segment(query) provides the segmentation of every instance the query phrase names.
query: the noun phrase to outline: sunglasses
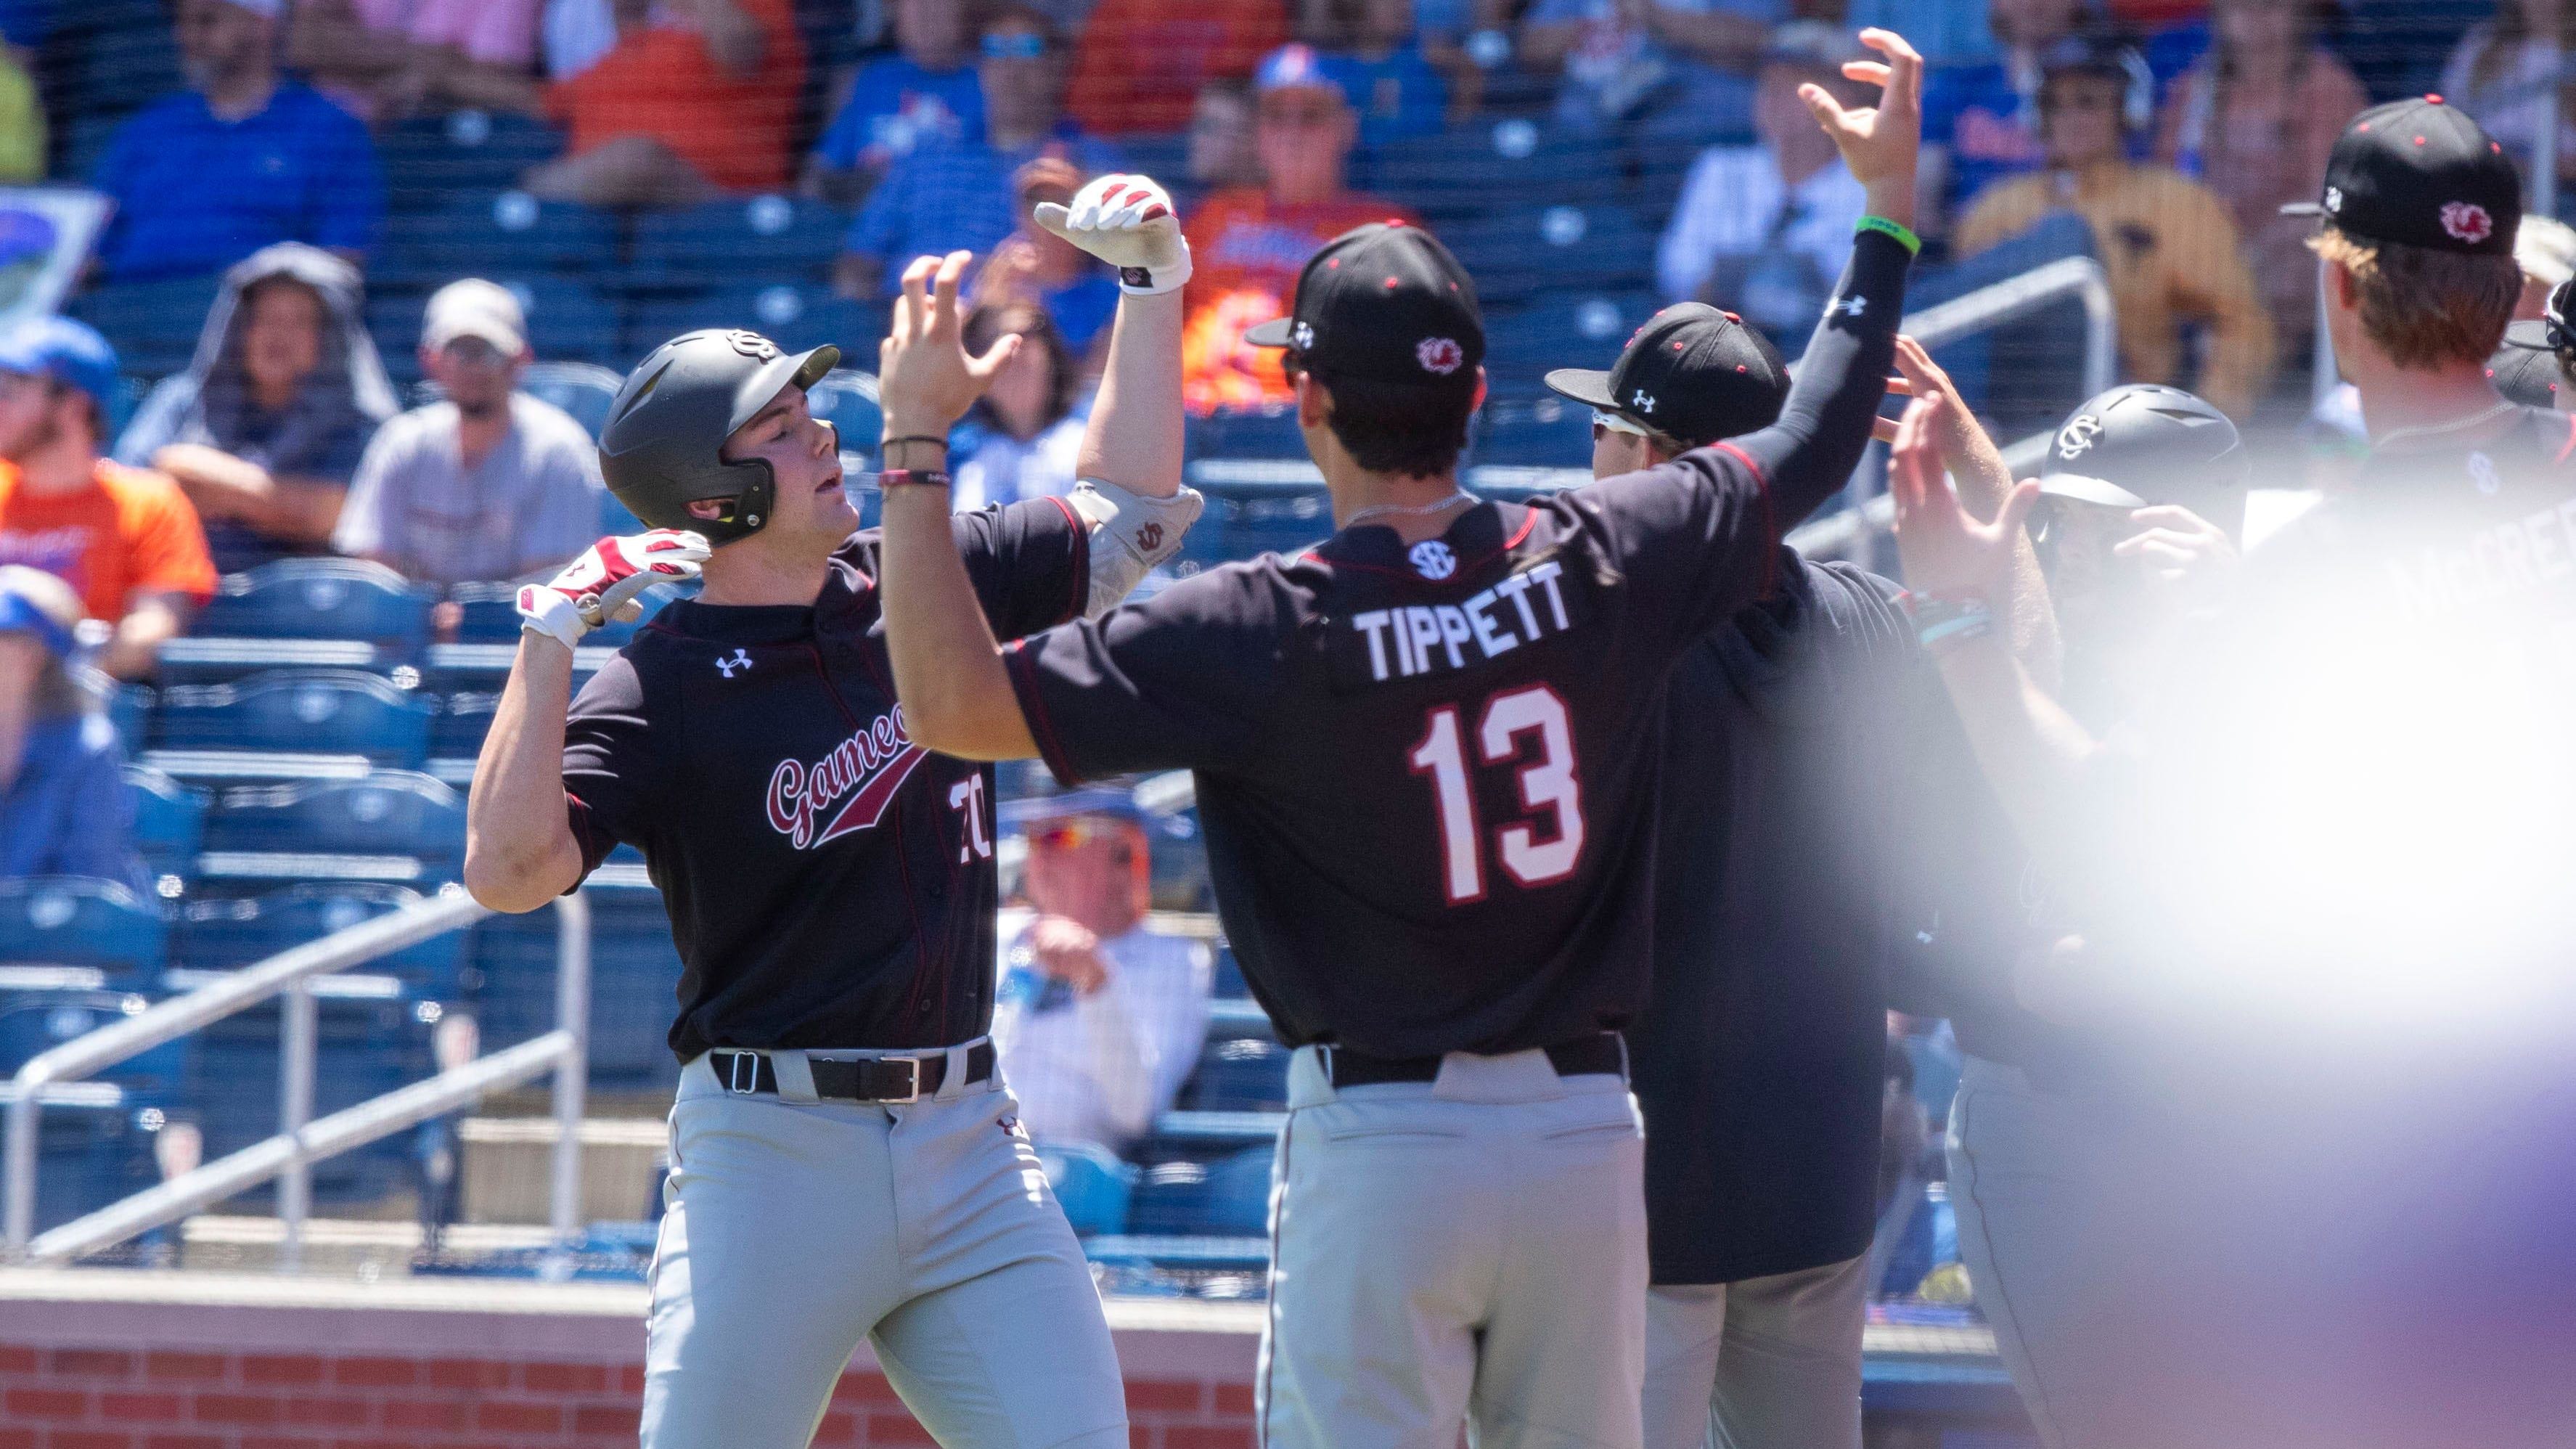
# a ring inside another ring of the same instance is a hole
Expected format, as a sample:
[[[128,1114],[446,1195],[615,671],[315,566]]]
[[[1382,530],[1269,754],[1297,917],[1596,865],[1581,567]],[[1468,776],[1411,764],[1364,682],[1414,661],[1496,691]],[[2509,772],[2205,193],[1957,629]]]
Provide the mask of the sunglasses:
[[[1606,433],[1613,432],[1641,438],[1649,438],[1653,436],[1649,430],[1621,416],[1594,408],[1592,415],[1593,438],[1597,443]]]
[[[1063,850],[1079,849],[1096,841],[1125,843],[1132,828],[1122,824],[1084,820],[1073,820],[1035,828],[1026,833],[1032,849]]]

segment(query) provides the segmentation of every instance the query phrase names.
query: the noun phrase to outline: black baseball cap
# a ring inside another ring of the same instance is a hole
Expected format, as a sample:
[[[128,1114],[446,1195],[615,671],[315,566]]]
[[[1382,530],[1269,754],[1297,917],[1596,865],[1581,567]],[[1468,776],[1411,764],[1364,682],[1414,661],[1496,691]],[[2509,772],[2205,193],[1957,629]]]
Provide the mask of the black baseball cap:
[[[2473,118],[2434,95],[2391,102],[2365,110],[2348,125],[2332,149],[2320,202],[2284,205],[2282,214],[2320,216],[2354,238],[2465,254],[2511,256],[2522,213],[2522,182],[2514,163]]]
[[[1473,280],[1432,234],[1399,221],[1366,224],[1336,237],[1309,259],[1299,277],[1290,316],[1255,325],[1244,336],[1252,346],[1296,348],[1304,366],[1330,384],[1347,380],[1443,392],[1473,389],[1485,352],[1485,336]]]
[[[1661,310],[1638,329],[1609,370],[1558,369],[1545,374],[1545,385],[1559,394],[1694,447],[1755,431],[1778,420],[1790,386],[1786,365],[1768,339],[1734,315],[1703,303],[1685,302]]]

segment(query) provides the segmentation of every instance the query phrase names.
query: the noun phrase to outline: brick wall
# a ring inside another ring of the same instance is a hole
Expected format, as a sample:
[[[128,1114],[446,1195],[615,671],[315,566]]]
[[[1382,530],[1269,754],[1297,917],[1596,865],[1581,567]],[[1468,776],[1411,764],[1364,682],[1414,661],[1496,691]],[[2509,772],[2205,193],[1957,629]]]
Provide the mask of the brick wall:
[[[33,1347],[0,1341],[0,1449],[409,1449],[413,1446],[576,1446],[587,1449],[635,1444],[642,1366],[526,1359],[202,1352]],[[1137,1380],[1128,1387],[1136,1449],[1251,1449],[1251,1391],[1244,1385]],[[932,1445],[880,1374],[855,1369],[843,1377],[814,1443],[839,1449]]]

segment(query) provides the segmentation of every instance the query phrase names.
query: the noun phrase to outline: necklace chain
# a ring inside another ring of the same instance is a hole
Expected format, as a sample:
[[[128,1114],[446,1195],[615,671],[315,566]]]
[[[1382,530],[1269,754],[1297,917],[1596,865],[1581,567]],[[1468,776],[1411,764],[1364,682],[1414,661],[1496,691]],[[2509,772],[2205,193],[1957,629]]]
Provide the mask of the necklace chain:
[[[1446,497],[1426,504],[1414,505],[1380,504],[1354,511],[1343,524],[1344,528],[1354,527],[1365,520],[1381,517],[1406,516],[1424,516],[1442,511],[1463,501],[1471,505],[1482,501],[1479,496],[1460,488]]]
[[[2394,429],[2373,440],[2373,447],[2383,447],[2398,440],[2428,437],[2470,429],[2512,412],[2518,405],[2509,399],[2475,414],[2445,422]]]

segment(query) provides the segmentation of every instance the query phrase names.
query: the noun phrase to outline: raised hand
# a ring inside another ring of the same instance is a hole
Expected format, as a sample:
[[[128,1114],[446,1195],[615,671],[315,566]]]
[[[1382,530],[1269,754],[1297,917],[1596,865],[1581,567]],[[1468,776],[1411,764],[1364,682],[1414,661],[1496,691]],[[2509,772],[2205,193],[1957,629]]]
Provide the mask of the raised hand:
[[[2113,554],[2138,560],[2151,580],[2187,593],[2216,584],[2240,559],[2226,532],[2184,507],[2160,504],[2132,511],[2129,521],[2141,530],[2114,545]]]
[[[1120,270],[1122,288],[1132,294],[1155,295],[1179,289],[1191,276],[1191,258],[1174,205],[1165,189],[1143,175],[1111,174],[1095,179],[1077,191],[1070,205],[1039,203],[1031,214],[1038,225]]]
[[[1888,57],[1886,61],[1854,61],[1844,64],[1843,73],[1848,79],[1881,87],[1879,104],[1870,108],[1846,109],[1821,86],[1811,83],[1801,85],[1799,96],[1837,146],[1850,172],[1867,190],[1869,213],[1911,227],[1915,216],[1915,181],[1921,141],[1922,56],[1896,32],[1871,28],[1859,32],[1860,43]]]
[[[517,606],[525,631],[546,635],[573,649],[583,636],[613,620],[631,619],[641,608],[635,597],[658,580],[694,578],[711,551],[708,541],[696,532],[654,529],[643,534],[599,539],[545,585],[527,584],[518,591]]]
[[[1947,392],[1935,390],[1916,396],[1900,421],[1890,460],[1890,486],[1896,509],[1896,532],[1908,588],[1920,594],[1978,598],[1999,604],[2006,594],[2016,539],[2040,491],[2037,482],[2023,482],[2011,490],[1994,522],[1979,522],[1964,509],[1945,478],[1937,436],[1949,424],[1940,414],[1960,406]]]
[[[972,259],[970,252],[955,251],[942,258],[918,257],[907,267],[889,333],[880,346],[879,397],[887,438],[943,438],[989,387],[996,372],[1015,353],[1022,340],[1016,335],[1004,335],[982,357],[970,357],[964,349],[958,295],[960,280]]]

